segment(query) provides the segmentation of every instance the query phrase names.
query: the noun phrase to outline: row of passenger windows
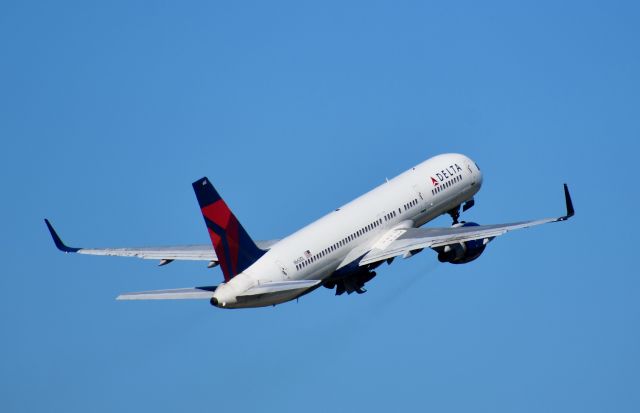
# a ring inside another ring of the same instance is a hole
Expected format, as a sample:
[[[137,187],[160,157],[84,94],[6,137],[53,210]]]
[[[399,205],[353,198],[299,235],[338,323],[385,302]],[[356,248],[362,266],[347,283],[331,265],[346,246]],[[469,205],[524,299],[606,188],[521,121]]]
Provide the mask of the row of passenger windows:
[[[418,200],[416,199],[415,199],[404,205],[404,210],[406,211],[415,206],[418,204]]]
[[[299,270],[303,268],[334,251],[346,245],[350,242],[372,230],[379,226],[383,223],[383,219],[378,219],[346,237],[330,246],[324,249],[320,252],[314,255],[309,257],[304,261],[296,265],[296,269]]]
[[[434,195],[451,186],[455,183],[461,181],[462,179],[462,175],[457,175],[450,180],[445,182],[441,185],[431,190],[432,194],[433,195]]]
[[[384,217],[375,221],[323,250],[315,255],[309,257],[304,261],[296,265],[296,269],[299,270],[318,260],[320,258],[334,251],[381,225],[385,221],[389,221],[396,216],[402,210],[398,209],[398,211],[393,211],[384,215]],[[415,199],[404,205],[404,210],[406,211],[417,205],[419,200]]]
[[[397,215],[395,211],[395,210],[391,212],[384,215],[384,220],[387,221],[391,220],[393,218]]]

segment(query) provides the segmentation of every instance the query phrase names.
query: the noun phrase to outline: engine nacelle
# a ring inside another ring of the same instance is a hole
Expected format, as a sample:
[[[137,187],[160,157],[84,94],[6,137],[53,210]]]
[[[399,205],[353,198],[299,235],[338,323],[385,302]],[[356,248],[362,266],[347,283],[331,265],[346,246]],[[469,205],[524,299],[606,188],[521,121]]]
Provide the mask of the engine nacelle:
[[[462,264],[470,262],[478,258],[484,251],[488,242],[490,242],[492,238],[486,238],[484,239],[480,239],[457,243],[435,248],[434,249],[438,254],[438,260],[441,262],[446,262],[454,264]],[[458,227],[478,226],[478,223],[468,222],[462,222],[453,226]]]

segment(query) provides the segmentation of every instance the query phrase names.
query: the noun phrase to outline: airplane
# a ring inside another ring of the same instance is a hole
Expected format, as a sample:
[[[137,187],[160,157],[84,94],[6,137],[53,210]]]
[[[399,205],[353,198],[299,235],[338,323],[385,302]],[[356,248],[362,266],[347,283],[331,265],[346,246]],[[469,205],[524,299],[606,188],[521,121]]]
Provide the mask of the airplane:
[[[74,248],[64,244],[47,218],[45,222],[57,248],[66,253],[131,257],[160,260],[160,266],[179,260],[199,260],[208,262],[208,267],[220,266],[225,281],[215,286],[137,292],[118,295],[117,300],[208,299],[213,306],[226,309],[272,306],[296,299],[322,286],[334,290],[336,295],[366,292],[364,285],[376,276],[375,269],[385,262],[391,264],[396,257],[408,258],[428,248],[436,252],[438,260],[443,263],[462,264],[474,261],[483,253],[489,242],[509,231],[569,220],[575,213],[568,187],[564,184],[566,214],[560,217],[492,225],[481,225],[460,220],[460,209],[464,212],[475,205],[474,196],[482,187],[483,175],[477,164],[466,155],[450,153],[430,158],[284,238],[270,241],[253,241],[207,177],[203,177],[192,184],[212,245],[128,248]],[[421,228],[424,224],[446,213],[452,218],[452,226],[441,228]]]

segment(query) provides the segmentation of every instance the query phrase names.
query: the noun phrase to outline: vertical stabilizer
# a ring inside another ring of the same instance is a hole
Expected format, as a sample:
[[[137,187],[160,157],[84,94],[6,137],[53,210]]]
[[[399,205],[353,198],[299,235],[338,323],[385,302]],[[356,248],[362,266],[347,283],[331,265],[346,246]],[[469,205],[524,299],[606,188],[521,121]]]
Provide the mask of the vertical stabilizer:
[[[192,184],[214,248],[226,282],[249,267],[266,252],[259,248],[251,238],[210,182],[205,176]]]

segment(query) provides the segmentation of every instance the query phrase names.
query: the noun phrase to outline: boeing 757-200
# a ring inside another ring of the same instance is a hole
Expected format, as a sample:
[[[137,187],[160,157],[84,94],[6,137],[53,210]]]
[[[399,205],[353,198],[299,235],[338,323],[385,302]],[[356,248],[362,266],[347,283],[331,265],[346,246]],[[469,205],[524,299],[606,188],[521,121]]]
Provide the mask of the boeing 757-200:
[[[134,257],[160,260],[160,266],[176,260],[205,260],[209,267],[220,266],[225,281],[215,286],[149,291],[123,294],[116,298],[122,300],[168,299],[208,299],[212,305],[221,308],[240,308],[270,306],[293,300],[322,286],[335,290],[336,295],[366,292],[364,285],[376,275],[375,269],[386,261],[389,265],[398,256],[408,258],[427,248],[435,250],[439,261],[455,264],[467,263],[478,258],[493,239],[510,231],[568,219],[575,214],[568,188],[564,185],[566,214],[560,217],[492,225],[480,225],[470,222],[459,221],[461,208],[463,212],[474,206],[474,196],[481,188],[483,177],[480,168],[468,157],[458,154],[443,154],[425,161],[282,239],[271,241],[253,241],[208,179],[203,177],[192,184],[211,240],[211,245],[129,248],[72,248],[63,243],[48,220],[46,224],[58,249],[68,253]],[[454,222],[450,228],[419,228],[442,214],[449,214]]]

